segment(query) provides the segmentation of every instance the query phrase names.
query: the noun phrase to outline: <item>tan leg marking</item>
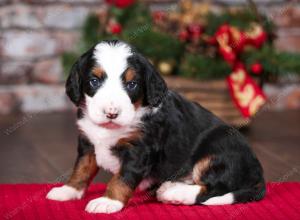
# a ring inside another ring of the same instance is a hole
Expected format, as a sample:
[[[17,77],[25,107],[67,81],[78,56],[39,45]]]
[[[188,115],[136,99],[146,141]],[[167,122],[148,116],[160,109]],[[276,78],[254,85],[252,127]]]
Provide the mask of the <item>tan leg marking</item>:
[[[124,204],[126,204],[132,195],[133,191],[133,190],[129,185],[122,181],[119,174],[115,174],[109,182],[107,186],[106,193],[105,191],[104,197],[107,197],[111,199],[120,201]]]
[[[205,194],[207,190],[207,188],[205,184],[201,181],[201,179],[203,175],[210,167],[211,162],[212,158],[210,155],[199,160],[194,166],[192,173],[192,178],[193,180],[196,184],[201,186],[201,194]]]
[[[72,174],[66,185],[70,186],[78,190],[86,189],[99,169],[96,162],[95,154],[92,152],[84,155],[80,158],[75,166]]]

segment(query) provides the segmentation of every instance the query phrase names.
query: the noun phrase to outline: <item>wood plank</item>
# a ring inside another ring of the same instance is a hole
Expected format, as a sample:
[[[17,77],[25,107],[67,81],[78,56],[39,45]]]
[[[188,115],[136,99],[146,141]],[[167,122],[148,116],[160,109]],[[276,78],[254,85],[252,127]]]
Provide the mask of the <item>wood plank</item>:
[[[12,133],[8,135],[3,132],[23,119],[25,115],[1,117],[0,120],[1,141],[0,154],[0,183],[9,183],[52,182],[61,181],[69,175],[75,161],[76,153],[76,143],[77,135],[75,123],[75,114],[69,112],[65,113],[38,114],[31,120],[19,127]],[[262,163],[265,171],[265,175],[268,181],[300,181],[300,162],[299,158],[300,152],[300,111],[271,112],[265,111],[258,114],[245,134],[249,140]],[[111,176],[107,173],[102,171],[97,176],[96,181],[107,182]]]

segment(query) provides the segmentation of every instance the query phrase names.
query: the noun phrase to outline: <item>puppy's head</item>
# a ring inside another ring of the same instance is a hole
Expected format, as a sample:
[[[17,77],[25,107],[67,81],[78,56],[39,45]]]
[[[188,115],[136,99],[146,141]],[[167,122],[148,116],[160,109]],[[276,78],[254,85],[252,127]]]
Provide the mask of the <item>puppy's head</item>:
[[[159,106],[168,91],[165,83],[162,78],[146,58],[133,50],[130,46],[123,42],[117,41],[103,41],[98,44],[81,56],[73,66],[66,83],[66,93],[74,104],[84,109],[84,113],[92,122],[101,126],[111,125],[124,126],[130,125],[136,117],[140,109],[144,107],[152,108]]]

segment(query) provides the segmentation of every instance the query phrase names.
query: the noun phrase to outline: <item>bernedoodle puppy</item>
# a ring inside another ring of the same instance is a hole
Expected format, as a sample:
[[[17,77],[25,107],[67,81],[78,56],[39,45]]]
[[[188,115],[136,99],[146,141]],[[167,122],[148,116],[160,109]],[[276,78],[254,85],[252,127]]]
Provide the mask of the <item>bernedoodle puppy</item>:
[[[102,196],[89,202],[86,207],[86,211],[92,213],[111,213],[119,211],[126,205],[136,188],[147,189],[157,185],[156,196],[159,201],[167,203],[191,205],[195,204],[214,205],[241,203],[260,200],[264,197],[265,189],[262,167],[243,136],[235,129],[227,125],[211,113],[199,105],[189,101],[175,92],[168,89],[163,79],[147,59],[126,43],[116,40],[100,42],[80,57],[73,66],[66,83],[66,92],[70,99],[78,108],[78,116],[77,123],[80,134],[78,140],[78,157],[72,175],[65,185],[53,188],[47,195],[47,199],[63,201],[82,198],[90,183],[100,167],[114,174],[107,186],[106,191]]]

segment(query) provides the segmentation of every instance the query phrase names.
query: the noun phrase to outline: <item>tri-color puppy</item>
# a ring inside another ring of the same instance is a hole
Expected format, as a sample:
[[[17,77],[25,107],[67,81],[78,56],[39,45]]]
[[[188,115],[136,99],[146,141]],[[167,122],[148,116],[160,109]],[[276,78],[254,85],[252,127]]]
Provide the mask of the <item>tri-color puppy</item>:
[[[119,211],[124,207],[138,186],[143,190],[156,184],[157,188],[156,194],[158,200],[167,203],[191,205],[195,204],[218,205],[254,201],[262,199],[265,193],[265,185],[262,168],[243,136],[235,129],[227,125],[211,113],[199,105],[189,101],[176,93],[168,89],[163,79],[151,64],[145,58],[126,43],[118,41],[103,41],[98,44],[82,55],[74,65],[66,83],[66,93],[78,108],[78,118],[77,123],[80,133],[78,141],[78,156],[73,173],[65,186],[53,188],[47,195],[48,199],[64,201],[81,198],[100,167],[113,173],[113,178],[109,181],[105,194],[100,197],[89,202],[86,207],[86,211],[93,213],[111,213]]]

